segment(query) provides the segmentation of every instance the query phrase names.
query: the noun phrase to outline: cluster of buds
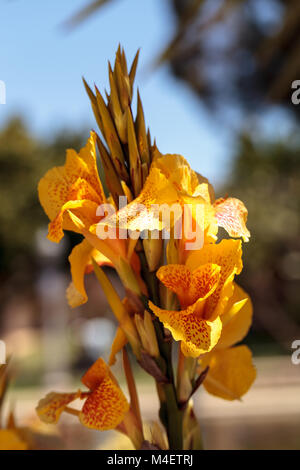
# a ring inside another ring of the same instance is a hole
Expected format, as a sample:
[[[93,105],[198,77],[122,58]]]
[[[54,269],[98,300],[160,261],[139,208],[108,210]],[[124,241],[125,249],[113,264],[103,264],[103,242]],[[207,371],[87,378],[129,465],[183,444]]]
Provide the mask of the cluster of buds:
[[[49,170],[39,183],[39,199],[50,220],[48,238],[58,243],[68,229],[83,235],[82,243],[74,247],[69,257],[72,281],[67,291],[67,298],[71,307],[79,306],[88,300],[84,282],[86,273],[94,271],[119,325],[112,346],[108,365],[99,358],[81,380],[88,390],[63,394],[51,393],[38,404],[38,415],[46,422],[56,423],[63,411],[77,415],[83,425],[100,430],[115,429],[126,434],[136,448],[146,448],[195,449],[201,447],[201,438],[192,399],[201,385],[211,394],[228,400],[241,399],[256,378],[250,351],[246,346],[234,346],[246,335],[252,321],[252,308],[250,298],[234,280],[242,269],[242,241],[248,241],[250,235],[246,225],[247,211],[242,201],[230,197],[215,199],[214,192],[208,180],[192,170],[185,158],[179,155],[161,155],[146,126],[141,99],[138,92],[135,118],[132,107],[133,90],[138,60],[138,52],[129,70],[124,52],[119,46],[113,68],[109,63],[110,92],[103,97],[96,86],[94,91],[84,83],[100,133],[92,132],[85,147],[78,152],[68,149],[65,165]],[[154,378],[160,403],[159,417],[161,423],[154,423],[151,442],[147,441],[128,349],[132,350],[137,364]],[[129,395],[129,402],[122,392],[111,370],[121,350]],[[121,299],[103,269],[104,265],[114,267],[125,289],[125,298]],[[220,226],[227,231],[229,238],[218,240]],[[69,403],[84,399],[83,407],[71,408]],[[97,168],[97,148],[101,159],[100,177]]]

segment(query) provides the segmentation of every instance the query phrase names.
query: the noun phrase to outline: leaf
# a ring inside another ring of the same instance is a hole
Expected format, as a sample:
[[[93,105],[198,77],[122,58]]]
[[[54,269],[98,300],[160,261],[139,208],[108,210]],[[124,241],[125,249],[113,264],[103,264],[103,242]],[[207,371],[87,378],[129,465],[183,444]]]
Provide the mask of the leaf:
[[[209,370],[209,366],[207,366],[200,374],[196,380],[195,381],[191,395],[191,396],[197,391],[200,386],[204,381],[206,377]]]
[[[139,48],[135,56],[130,69],[129,76],[131,88],[131,96],[133,91],[133,86],[136,73],[138,62],[140,50]]]
[[[124,192],[121,183],[114,165],[109,154],[99,136],[97,134],[97,144],[99,151],[101,159],[102,165],[104,171],[106,184],[117,207],[119,203],[119,196],[124,196]]]
[[[132,369],[128,355],[125,346],[123,349],[123,365],[125,373],[128,389],[130,397],[130,405],[133,412],[136,418],[138,426],[141,432],[142,432],[143,427],[140,408],[138,396],[135,381],[133,374]]]
[[[77,26],[89,17],[107,3],[112,2],[112,0],[96,0],[91,3],[90,3],[81,9],[65,22],[64,25],[65,28],[71,29]]]
[[[141,158],[142,163],[150,164],[150,155],[148,145],[147,133],[146,128],[143,108],[140,96],[139,91],[137,93],[137,114],[135,122],[136,133],[137,137],[137,142],[139,151]]]

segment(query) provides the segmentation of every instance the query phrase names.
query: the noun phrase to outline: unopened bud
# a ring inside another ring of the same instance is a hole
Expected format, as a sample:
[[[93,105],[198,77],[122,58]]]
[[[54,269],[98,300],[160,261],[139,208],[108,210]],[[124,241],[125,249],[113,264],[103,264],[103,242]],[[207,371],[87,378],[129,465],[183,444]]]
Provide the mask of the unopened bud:
[[[142,342],[143,347],[148,354],[153,357],[159,357],[159,350],[156,335],[151,316],[149,312],[145,310],[144,314],[144,318],[137,314],[135,316],[135,324]]]

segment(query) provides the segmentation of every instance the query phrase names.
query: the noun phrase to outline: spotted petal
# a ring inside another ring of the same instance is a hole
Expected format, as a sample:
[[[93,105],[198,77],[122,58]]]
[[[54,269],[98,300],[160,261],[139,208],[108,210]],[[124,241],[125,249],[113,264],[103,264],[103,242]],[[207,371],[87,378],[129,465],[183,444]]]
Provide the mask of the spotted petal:
[[[63,229],[77,231],[73,223],[68,214],[68,210],[73,210],[82,221],[85,226],[89,226],[93,223],[97,222],[96,211],[98,205],[105,201],[104,192],[98,174],[96,162],[96,154],[95,145],[96,135],[92,133],[86,145],[78,154],[73,150],[68,150],[65,165],[60,167],[55,167],[48,171],[41,180],[38,186],[40,202],[44,209],[50,220],[49,229],[49,237],[51,241],[59,242],[63,235]]]
[[[179,311],[171,311],[160,309],[151,302],[149,302],[149,306],[162,322],[167,329],[169,329],[173,337],[177,341],[182,341],[184,346],[183,351],[186,356],[197,357],[201,354],[211,351],[217,343],[220,337],[222,328],[222,322],[218,316],[213,322],[204,320],[197,315],[197,310],[202,300],[196,302],[185,310]]]
[[[249,241],[250,233],[246,226],[248,212],[243,202],[238,199],[234,198],[220,198],[215,201],[215,214],[218,221],[218,225],[224,228],[230,236],[235,238],[242,237],[245,242]]]
[[[79,416],[79,418],[82,424],[89,428],[100,430],[102,431],[116,428],[123,420],[129,409],[129,405],[127,400],[123,393],[116,383],[108,376],[103,379],[101,383],[89,396],[85,402]]]
[[[239,274],[242,269],[242,262],[241,257],[242,253],[241,240],[223,240],[217,244],[207,244],[200,250],[191,254],[188,259],[186,264],[192,271],[203,264],[214,263],[221,267],[219,284],[214,292],[206,302],[204,315],[206,319],[214,320],[218,316],[223,314],[227,303],[233,292],[233,281],[235,274]]]
[[[217,264],[208,263],[201,266],[192,271],[185,265],[169,265],[163,266],[157,271],[157,276],[165,286],[177,294],[182,308],[184,308],[194,303],[199,299],[205,299],[211,295],[216,288],[218,284],[220,276],[220,268]]]
[[[81,392],[79,391],[75,393],[61,393],[51,392],[44,397],[44,398],[40,400],[36,409],[38,415],[43,422],[52,424],[57,423],[62,413],[69,404],[77,399],[81,397]]]

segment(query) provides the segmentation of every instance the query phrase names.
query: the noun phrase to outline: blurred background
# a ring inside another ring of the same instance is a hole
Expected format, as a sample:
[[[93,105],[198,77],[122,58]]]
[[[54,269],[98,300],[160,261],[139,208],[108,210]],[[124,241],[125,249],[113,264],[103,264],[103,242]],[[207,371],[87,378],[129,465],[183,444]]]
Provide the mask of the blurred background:
[[[227,194],[242,199],[249,211],[248,226],[252,234],[250,243],[244,245],[244,270],[238,282],[251,294],[254,306],[254,323],[246,341],[254,352],[258,375],[256,383],[241,403],[230,403],[200,393],[197,401],[207,448],[300,448],[300,367],[291,363],[292,342],[300,337],[300,144],[299,129],[300,107],[292,102],[292,82],[300,78],[300,3],[296,0],[97,0],[40,1],[36,0],[1,0],[0,61],[0,79],[6,84],[6,104],[0,105],[0,339],[6,341],[8,352],[13,354],[16,370],[12,395],[19,421],[35,423],[34,406],[45,390],[59,386],[64,391],[78,382],[82,372],[100,355],[108,353],[115,328],[109,308],[93,275],[87,276],[88,304],[71,311],[65,299],[65,288],[69,281],[68,254],[78,238],[69,233],[58,247],[46,240],[47,220],[37,200],[37,182],[47,169],[64,162],[66,148],[79,149],[88,136],[89,129],[96,127],[81,77],[103,90],[107,84],[107,59],[113,61],[118,44],[122,44],[130,62],[139,47],[141,51],[137,77],[147,122],[161,152],[182,154],[188,159],[193,169],[207,176],[215,187],[217,196]],[[61,427],[66,448],[127,446],[127,442],[113,443],[114,435],[78,429],[73,418],[63,420]],[[151,380],[141,374],[139,381],[145,418],[156,419],[156,407]],[[79,444],[75,434],[84,432]]]

